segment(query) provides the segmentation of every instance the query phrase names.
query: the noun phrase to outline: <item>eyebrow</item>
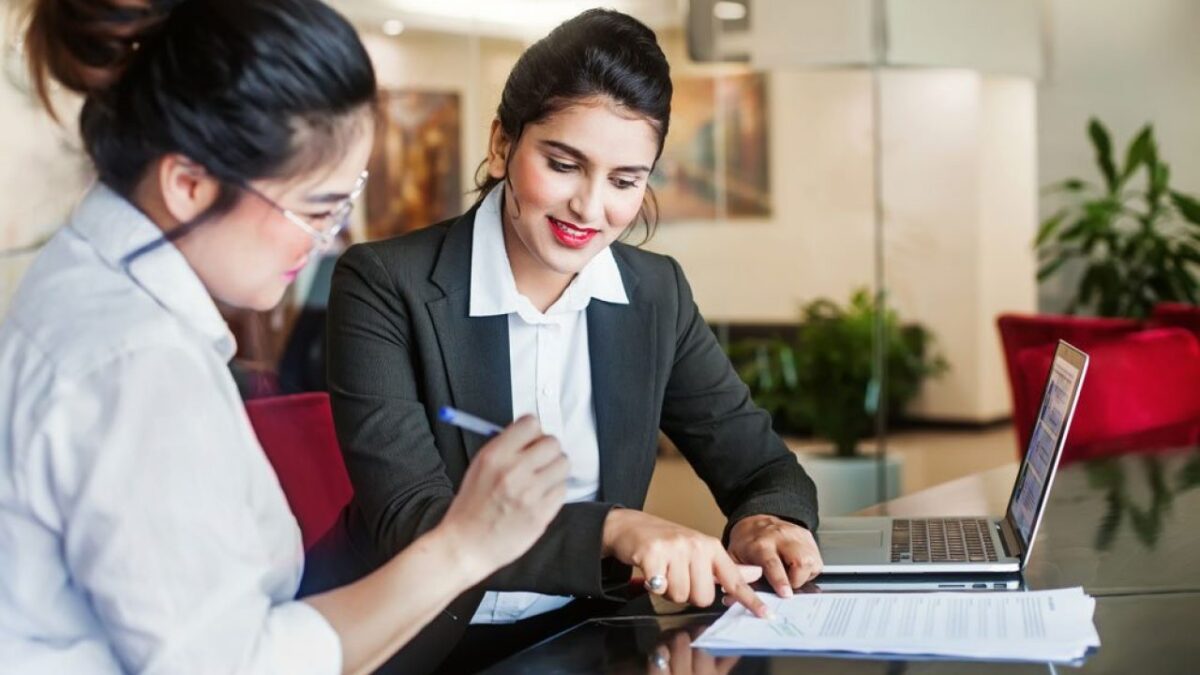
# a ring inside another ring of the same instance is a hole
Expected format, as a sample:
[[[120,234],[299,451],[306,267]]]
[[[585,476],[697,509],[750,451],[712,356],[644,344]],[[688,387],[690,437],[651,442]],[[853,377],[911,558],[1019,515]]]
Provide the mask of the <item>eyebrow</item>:
[[[582,164],[589,164],[591,163],[587,156],[581,151],[563,142],[552,140],[542,140],[540,143],[558,150],[570,156]],[[639,172],[650,173],[652,169],[648,166],[642,165],[630,165],[617,167],[613,171],[634,173]]]

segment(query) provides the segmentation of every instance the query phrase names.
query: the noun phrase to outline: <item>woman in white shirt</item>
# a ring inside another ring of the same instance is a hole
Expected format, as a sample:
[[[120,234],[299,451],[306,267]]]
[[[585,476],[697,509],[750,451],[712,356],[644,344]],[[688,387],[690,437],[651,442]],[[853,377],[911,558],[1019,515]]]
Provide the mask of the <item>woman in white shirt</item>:
[[[29,270],[0,329],[0,671],[26,673],[357,673],[381,664],[454,598],[529,548],[561,506],[567,466],[558,445],[525,418],[485,445],[441,523],[364,579],[300,601],[294,599],[304,561],[298,527],[246,418],[227,366],[235,344],[213,300],[258,310],[272,307],[313,251],[344,228],[370,151],[375,80],[369,60],[350,24],[317,0],[40,0],[33,4],[26,42],[37,88],[47,102],[48,76],[85,96],[79,128],[100,179]]]

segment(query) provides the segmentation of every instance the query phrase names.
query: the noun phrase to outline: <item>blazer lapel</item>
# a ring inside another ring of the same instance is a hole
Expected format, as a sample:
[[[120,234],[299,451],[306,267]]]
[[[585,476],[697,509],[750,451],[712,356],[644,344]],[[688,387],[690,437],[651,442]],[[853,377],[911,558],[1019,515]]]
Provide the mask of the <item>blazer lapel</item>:
[[[618,257],[618,266],[621,270],[630,304],[624,305],[592,300],[587,309],[588,336],[595,415],[600,458],[600,499],[609,502],[640,505],[642,498],[638,485],[636,469],[647,462],[645,455],[646,436],[654,431],[651,422],[656,374],[654,304],[639,302],[635,292],[636,280]],[[654,458],[650,455],[648,465],[652,467]]]
[[[504,426],[512,421],[511,378],[509,359],[508,318],[504,316],[469,317],[469,286],[472,237],[475,209],[471,209],[450,226],[431,278],[447,295],[428,302],[427,307],[441,350],[453,405],[457,408]],[[487,439],[476,434],[459,430],[468,457],[472,459]]]

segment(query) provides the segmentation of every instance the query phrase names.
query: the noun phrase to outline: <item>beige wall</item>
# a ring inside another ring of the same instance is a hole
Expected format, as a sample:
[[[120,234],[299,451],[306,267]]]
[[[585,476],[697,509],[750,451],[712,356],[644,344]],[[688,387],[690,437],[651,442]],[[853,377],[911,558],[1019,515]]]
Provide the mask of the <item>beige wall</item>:
[[[1037,293],[1035,259],[1030,250],[1036,227],[1038,186],[1037,153],[1037,96],[1035,82],[1018,78],[988,78],[983,89],[984,102],[981,120],[979,167],[981,180],[979,257],[981,261],[980,280],[981,300],[977,307],[977,348],[982,357],[979,361],[978,385],[981,392],[980,407],[991,415],[1010,413],[1009,388],[998,335],[994,325],[996,315],[1006,312],[1030,312],[1035,310]]]
[[[1029,245],[1035,231],[1036,180],[1033,82],[1025,79],[984,76],[968,71],[891,71],[884,76],[884,188],[887,279],[893,302],[903,317],[918,320],[933,330],[952,368],[945,376],[927,385],[913,412],[940,419],[983,421],[1004,417],[1008,412],[1008,388],[994,322],[997,315],[1007,311],[1032,311],[1035,302],[1034,261]]]
[[[993,322],[1002,311],[1031,311],[1034,307],[1033,255],[1029,247],[1036,221],[1035,89],[1030,79],[983,76],[968,70],[886,70],[882,78],[886,280],[892,302],[905,320],[920,321],[934,332],[953,369],[944,377],[928,385],[913,412],[931,418],[976,421],[999,419],[1008,414],[1008,388]],[[711,321],[794,321],[801,303],[824,295],[844,302],[854,288],[874,285],[874,257],[870,74],[860,69],[777,69],[769,72],[769,125],[774,214],[767,219],[664,224],[650,247],[678,258],[689,276],[701,309]]]
[[[797,318],[800,302],[824,295],[845,296],[851,287],[872,284],[872,240],[869,80],[865,73],[801,71],[775,71],[768,79],[770,166],[774,215],[767,219],[663,224],[649,248],[678,257],[687,273],[700,307],[711,321],[791,321]]]

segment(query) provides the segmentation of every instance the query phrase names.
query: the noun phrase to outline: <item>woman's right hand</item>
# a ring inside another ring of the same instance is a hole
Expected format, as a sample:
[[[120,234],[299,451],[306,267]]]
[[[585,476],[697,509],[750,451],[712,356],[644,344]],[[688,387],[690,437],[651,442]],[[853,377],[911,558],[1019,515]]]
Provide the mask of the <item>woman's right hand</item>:
[[[569,464],[556,439],[542,433],[539,423],[531,416],[523,416],[484,445],[469,466],[459,490],[441,524],[457,542],[462,552],[472,559],[477,574],[481,579],[525,553],[543,533],[564,502]]]
[[[602,543],[604,555],[613,557],[625,564],[639,567],[649,579],[659,576],[666,580],[665,588],[647,590],[664,595],[669,601],[707,607],[714,602],[716,585],[721,586],[726,594],[761,618],[767,616],[769,610],[750,586],[745,571],[735,563],[718,539],[652,515],[632,509],[617,508],[609,512],[604,525]],[[761,569],[751,568],[755,570],[754,579],[761,575]]]

